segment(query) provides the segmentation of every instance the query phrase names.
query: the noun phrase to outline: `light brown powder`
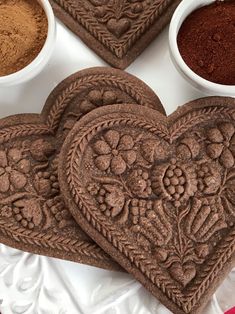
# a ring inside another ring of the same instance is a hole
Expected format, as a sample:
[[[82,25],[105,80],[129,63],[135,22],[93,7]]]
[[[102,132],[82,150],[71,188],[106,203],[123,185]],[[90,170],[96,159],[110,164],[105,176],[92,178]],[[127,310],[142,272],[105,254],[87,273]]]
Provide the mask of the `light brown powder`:
[[[48,25],[46,14],[40,4],[35,0],[0,0],[0,76],[5,76],[17,72],[32,62],[37,56],[41,50],[47,37]]]

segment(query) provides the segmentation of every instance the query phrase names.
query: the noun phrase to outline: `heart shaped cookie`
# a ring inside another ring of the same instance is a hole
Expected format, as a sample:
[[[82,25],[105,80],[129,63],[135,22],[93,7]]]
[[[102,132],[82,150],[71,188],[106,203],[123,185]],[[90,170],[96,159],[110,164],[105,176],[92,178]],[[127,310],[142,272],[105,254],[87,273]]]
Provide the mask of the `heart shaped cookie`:
[[[95,110],[77,123],[68,136],[61,151],[59,166],[59,176],[62,192],[73,216],[85,231],[111,256],[175,314],[199,313],[215,290],[235,263],[235,146],[235,99],[211,97],[195,101],[182,107],[168,117],[150,109],[128,105],[119,105]]]
[[[118,267],[94,242],[87,237],[77,225],[69,212],[66,208],[60,193],[57,172],[58,153],[68,132],[72,127],[83,115],[97,107],[115,103],[132,102],[141,105],[146,105],[164,111],[156,95],[143,83],[134,77],[121,71],[108,68],[95,68],[78,72],[61,83],[50,95],[41,114],[26,114],[13,116],[0,120],[0,242],[18,249],[102,267],[114,269]]]

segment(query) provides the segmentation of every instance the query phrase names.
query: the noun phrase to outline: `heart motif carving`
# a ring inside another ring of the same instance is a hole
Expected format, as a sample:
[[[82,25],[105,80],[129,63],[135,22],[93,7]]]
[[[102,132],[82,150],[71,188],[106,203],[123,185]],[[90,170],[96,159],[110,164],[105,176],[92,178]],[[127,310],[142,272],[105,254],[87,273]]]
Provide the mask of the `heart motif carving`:
[[[62,192],[73,216],[80,225],[98,244],[174,313],[199,313],[217,287],[235,263],[235,134],[235,99],[211,97],[195,101],[182,107],[168,118],[148,108],[120,105],[98,109],[89,114],[77,123],[68,136],[63,146],[59,164],[59,176]]]
[[[102,0],[49,0],[57,17],[77,35],[93,50],[108,63],[117,68],[124,69],[134,61],[138,56],[160,32],[169,22],[172,15],[181,0]]]
[[[112,33],[118,38],[119,38],[129,29],[131,24],[129,20],[124,18],[118,20],[113,18],[107,22],[107,26],[108,30]]]
[[[41,114],[26,114],[13,116],[0,120],[0,242],[21,250],[81,262],[105,268],[115,269],[120,267],[109,258],[78,226],[67,209],[60,192],[57,173],[58,155],[63,142],[69,131],[80,118],[93,109],[107,104],[133,102],[140,105],[146,105],[164,111],[156,95],[143,83],[134,77],[121,71],[105,68],[95,68],[79,72],[68,78],[56,87],[49,97]]]

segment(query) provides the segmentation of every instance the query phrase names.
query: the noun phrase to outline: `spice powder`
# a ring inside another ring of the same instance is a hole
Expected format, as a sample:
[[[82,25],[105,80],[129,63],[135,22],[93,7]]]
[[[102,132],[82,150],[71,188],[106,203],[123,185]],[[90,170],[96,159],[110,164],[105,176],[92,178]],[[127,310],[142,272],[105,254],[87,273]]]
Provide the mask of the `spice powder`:
[[[206,6],[201,7],[189,15],[183,23],[178,34],[178,46],[182,57],[188,66],[196,73],[207,80],[217,83],[227,85],[235,85],[235,0],[227,0],[223,1],[216,1]]]
[[[22,69],[33,61],[37,56],[41,50],[47,37],[48,25],[46,14],[40,4],[35,0],[0,0],[0,76],[5,76],[16,72]]]

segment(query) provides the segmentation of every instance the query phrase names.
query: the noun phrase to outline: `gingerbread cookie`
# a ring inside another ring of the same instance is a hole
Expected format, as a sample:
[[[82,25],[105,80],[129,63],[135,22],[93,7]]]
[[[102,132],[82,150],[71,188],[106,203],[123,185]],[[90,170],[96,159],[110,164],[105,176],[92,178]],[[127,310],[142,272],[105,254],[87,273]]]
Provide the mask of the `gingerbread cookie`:
[[[120,69],[124,69],[137,58],[139,54],[143,51],[160,32],[170,20],[171,17],[180,0],[137,0],[133,1],[129,0],[50,0],[56,16],[76,34],[93,50],[108,63]]]
[[[40,115],[34,114],[25,114],[13,116],[0,120],[0,242],[16,248],[38,254],[46,255],[107,268],[114,269],[118,267],[96,244],[85,235],[75,222],[65,205],[61,196],[57,173],[58,154],[66,136],[77,120],[93,109],[108,104],[134,102],[138,105],[146,105],[164,111],[158,98],[144,83],[132,76],[121,71],[108,68],[95,68],[79,72],[66,79],[51,93]]]
[[[202,313],[204,306],[235,263],[235,200],[234,196],[235,176],[235,99],[212,97],[194,101],[182,107],[168,117],[150,109],[131,105],[120,105],[97,109],[78,122],[70,132],[61,150],[59,166],[59,180],[66,203],[75,219],[87,233],[115,260],[138,280],[155,296],[175,314]]]

